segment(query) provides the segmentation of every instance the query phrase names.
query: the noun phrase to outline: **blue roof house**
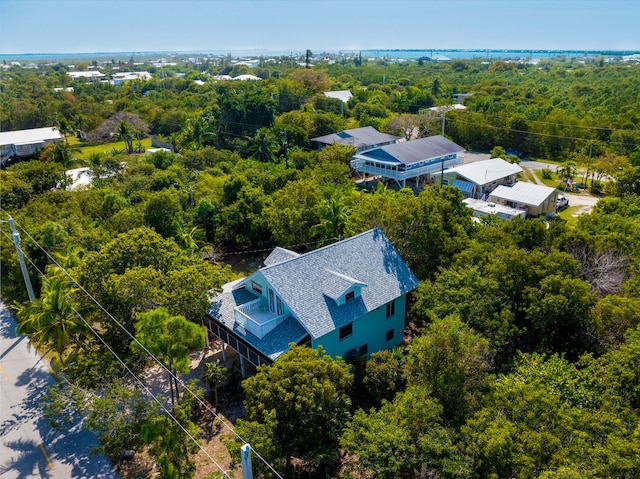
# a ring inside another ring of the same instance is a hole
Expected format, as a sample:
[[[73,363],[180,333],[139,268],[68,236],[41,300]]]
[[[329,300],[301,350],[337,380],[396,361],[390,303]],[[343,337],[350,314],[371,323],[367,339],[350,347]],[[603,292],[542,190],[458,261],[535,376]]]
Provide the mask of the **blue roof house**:
[[[222,292],[213,298],[206,320],[209,331],[223,341],[223,354],[227,344],[239,353],[244,376],[244,360],[256,366],[271,363],[290,348],[290,343],[304,344],[314,348],[321,346],[329,355],[342,357],[365,356],[373,352],[394,347],[403,341],[406,295],[418,286],[418,280],[381,230],[377,228],[304,254],[300,254],[278,247],[264,261],[264,266],[246,278],[224,285]]]
[[[383,146],[356,153],[350,163],[351,168],[363,175],[373,175],[388,181],[393,180],[401,187],[406,187],[406,180],[415,179],[417,188],[421,178],[425,181],[433,181],[433,175],[464,162],[464,156],[460,154],[465,151],[464,148],[440,135],[429,137]]]

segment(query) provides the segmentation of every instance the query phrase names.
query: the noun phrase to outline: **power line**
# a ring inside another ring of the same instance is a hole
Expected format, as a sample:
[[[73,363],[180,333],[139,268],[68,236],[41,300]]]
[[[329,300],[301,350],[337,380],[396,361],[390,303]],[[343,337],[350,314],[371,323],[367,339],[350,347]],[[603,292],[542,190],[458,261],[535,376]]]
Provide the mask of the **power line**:
[[[220,256],[250,254],[269,251],[273,251],[274,247],[269,247],[271,248],[266,248],[250,250],[243,251],[227,252],[223,252],[219,253]],[[339,240],[339,237],[332,237],[324,240],[310,241],[311,242],[300,243],[292,245],[282,246],[282,248],[286,249],[290,249],[302,246],[314,245],[326,241]]]
[[[639,146],[640,144],[636,143],[620,142],[608,140],[603,140],[594,138],[574,137],[563,135],[558,135],[547,133],[533,132],[535,131],[513,129],[505,127],[495,126],[492,125],[466,121],[458,118],[451,118],[450,121],[477,126],[481,126],[487,128],[499,130],[504,130],[517,133],[523,133],[528,135],[541,136],[556,138],[573,140],[592,141],[597,142],[630,146]]]
[[[71,309],[77,317],[78,316],[85,325],[109,351],[129,374],[140,384],[144,390],[180,428],[205,454],[220,470],[227,478],[232,479],[231,477],[203,447],[197,440],[177,419],[167,408],[165,404],[161,401],[153,394],[145,383],[141,380],[106,342],[102,337],[87,321],[79,311],[71,305]],[[25,256],[29,262],[41,276],[46,276],[40,269],[26,254]],[[71,278],[66,271],[58,265],[67,276]],[[7,236],[4,230],[2,233]]]
[[[105,308],[100,304],[94,296],[90,293],[63,267],[49,254],[47,250],[40,245],[38,241],[34,239],[24,227],[17,223],[16,224],[25,234],[47,257],[50,260],[95,304],[123,331],[154,361],[182,386],[183,390],[189,392],[196,401],[215,417],[215,418],[241,441],[247,443],[240,435],[205,402],[201,399],[177,376],[171,371],[152,353],[119,321]],[[258,452],[251,448],[254,453],[278,478],[283,479],[282,477]],[[42,276],[44,275],[31,259],[27,257],[29,261]],[[124,363],[111,348],[108,348],[120,363]],[[7,213],[4,209],[0,207],[0,211]],[[126,371],[130,372],[128,366]],[[1,232],[6,235],[5,231]]]

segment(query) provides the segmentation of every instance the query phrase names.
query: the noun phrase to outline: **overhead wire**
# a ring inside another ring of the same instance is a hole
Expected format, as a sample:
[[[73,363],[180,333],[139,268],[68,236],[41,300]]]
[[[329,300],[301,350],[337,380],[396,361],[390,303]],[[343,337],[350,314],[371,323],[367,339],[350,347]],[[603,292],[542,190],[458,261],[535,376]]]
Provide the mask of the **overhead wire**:
[[[55,265],[107,316],[111,320],[124,332],[156,363],[176,381],[182,386],[183,390],[188,392],[197,402],[201,406],[208,412],[237,438],[244,443],[248,443],[207,403],[197,396],[182,379],[177,376],[145,346],[119,321],[89,292],[63,267],[48,252],[27,230],[14,219],[14,223],[46,256]],[[269,462],[252,447],[251,450],[278,478],[283,479],[282,477]],[[38,267],[29,259],[30,262],[39,273],[44,276]],[[109,349],[122,364],[121,358],[109,347]],[[9,213],[0,206],[0,212]],[[128,372],[130,372],[129,368],[127,367]]]
[[[563,135],[559,135],[547,133],[535,132],[528,130],[522,130],[479,123],[466,121],[458,118],[449,118],[449,121],[485,127],[486,128],[500,130],[505,130],[517,133],[523,133],[527,135],[541,136],[564,139],[590,141],[629,146],[639,146],[639,143],[621,142],[609,140],[603,140],[594,138],[574,137]]]
[[[155,401],[160,407],[179,427],[204,453],[218,468],[227,478],[232,479],[231,477],[197,440],[167,408],[165,404],[156,397],[149,388],[129,367],[126,363],[108,344],[100,334],[96,331],[76,308],[71,305],[71,309],[74,313],[118,361],[128,374],[132,376],[143,389],[151,399]],[[22,251],[23,255],[29,262],[32,266],[41,276],[46,276],[29,256]],[[8,237],[7,233],[2,230],[2,234]]]

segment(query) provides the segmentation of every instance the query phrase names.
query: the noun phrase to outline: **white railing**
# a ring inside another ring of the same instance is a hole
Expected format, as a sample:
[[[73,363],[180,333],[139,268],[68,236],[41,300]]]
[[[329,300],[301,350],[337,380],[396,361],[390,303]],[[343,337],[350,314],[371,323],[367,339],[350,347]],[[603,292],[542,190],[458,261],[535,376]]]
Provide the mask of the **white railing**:
[[[259,338],[263,338],[268,333],[281,323],[285,319],[285,315],[276,315],[263,306],[261,299],[257,299],[238,306],[234,310],[234,317],[235,321],[247,330]],[[262,316],[262,321],[257,321],[251,317],[259,314]]]
[[[351,160],[350,167],[359,172],[388,178],[398,180],[404,180],[427,174],[438,173],[443,169],[447,169],[463,163],[465,158],[461,155],[456,156],[458,157],[452,158],[438,159],[419,167],[409,168],[401,171],[400,167],[405,165],[396,164],[392,164],[382,162],[376,164],[375,160],[358,158]]]

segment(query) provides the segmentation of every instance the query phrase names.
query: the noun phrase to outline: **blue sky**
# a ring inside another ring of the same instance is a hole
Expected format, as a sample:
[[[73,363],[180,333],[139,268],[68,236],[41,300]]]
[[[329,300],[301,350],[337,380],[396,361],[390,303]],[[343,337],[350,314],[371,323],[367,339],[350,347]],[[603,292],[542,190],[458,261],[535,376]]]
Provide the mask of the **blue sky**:
[[[260,49],[302,51],[309,49],[315,52],[326,51],[372,49],[550,49],[573,50],[640,50],[640,0],[152,0],[0,0],[0,54],[142,51],[243,50]]]

